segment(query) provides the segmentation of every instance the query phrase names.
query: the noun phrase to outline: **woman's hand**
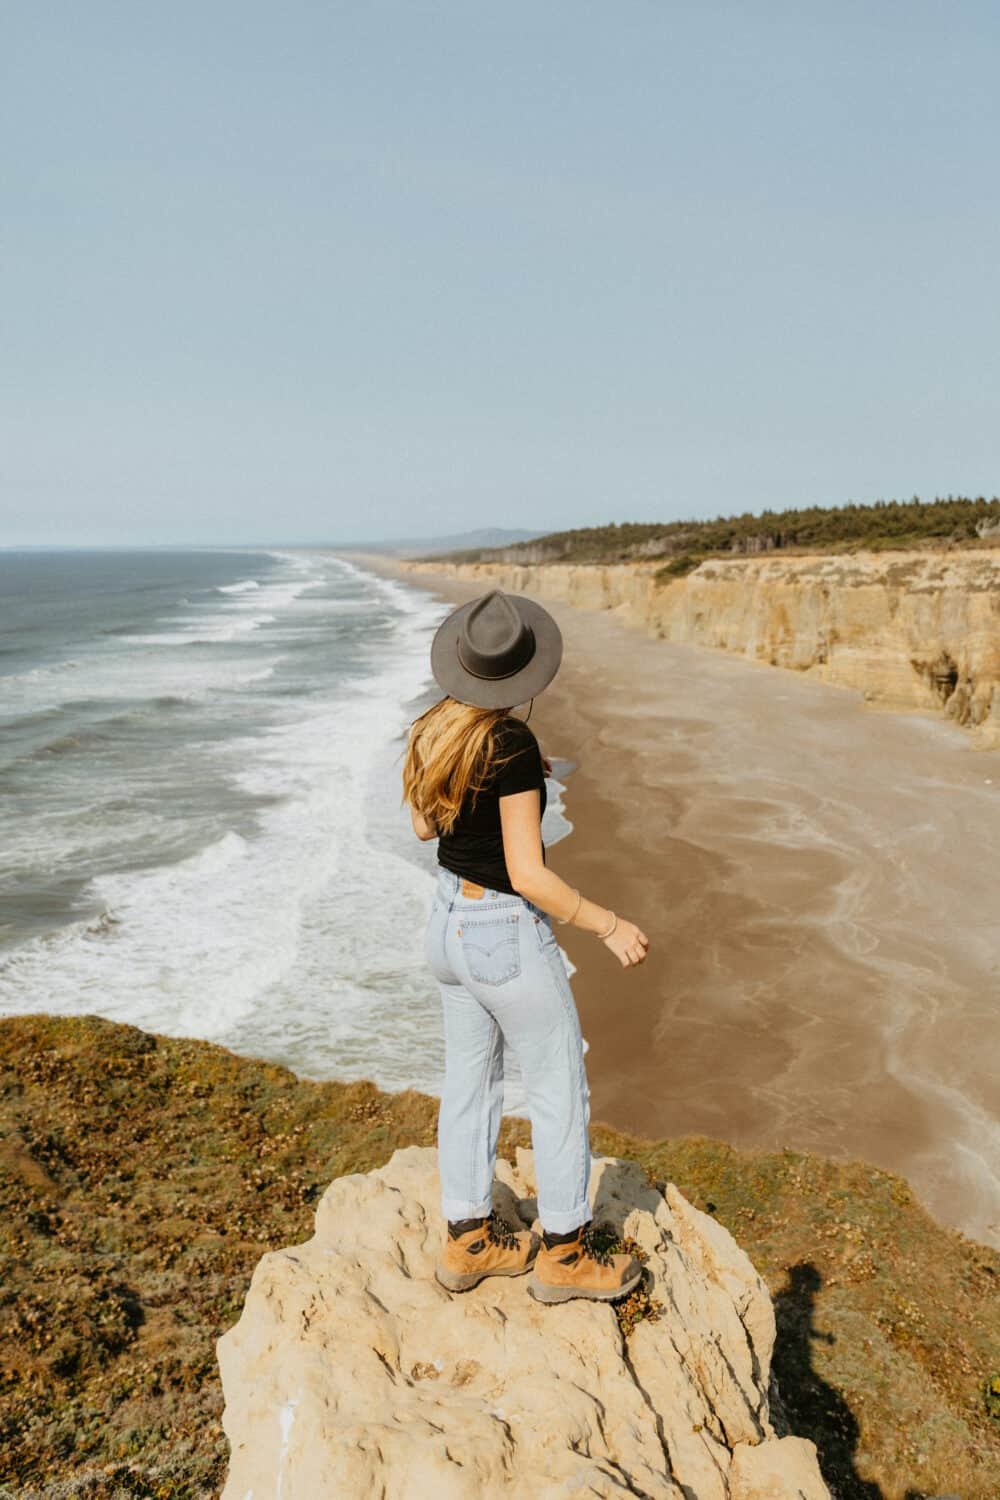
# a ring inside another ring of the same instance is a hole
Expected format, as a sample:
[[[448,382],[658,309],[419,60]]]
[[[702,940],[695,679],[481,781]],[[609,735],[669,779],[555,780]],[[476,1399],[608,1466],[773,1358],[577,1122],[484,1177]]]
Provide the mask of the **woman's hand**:
[[[619,916],[615,930],[601,941],[618,957],[623,967],[629,967],[640,963],[645,959],[648,946],[648,938],[637,925]]]
[[[550,758],[542,752],[541,755],[541,761],[544,773],[547,778],[552,775],[552,763]]]

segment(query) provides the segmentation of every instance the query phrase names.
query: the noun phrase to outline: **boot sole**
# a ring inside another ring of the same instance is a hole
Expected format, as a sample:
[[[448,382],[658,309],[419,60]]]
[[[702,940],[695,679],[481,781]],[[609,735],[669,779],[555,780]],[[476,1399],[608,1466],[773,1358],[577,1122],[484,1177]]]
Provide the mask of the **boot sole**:
[[[480,1272],[464,1273],[451,1272],[446,1269],[436,1268],[434,1273],[436,1281],[451,1292],[468,1291],[485,1279],[496,1276],[522,1276],[532,1270],[533,1260],[523,1267]]]
[[[614,1301],[626,1296],[642,1281],[643,1271],[641,1266],[638,1271],[618,1287],[602,1290],[591,1290],[584,1288],[551,1285],[534,1278],[527,1287],[528,1294],[535,1300],[544,1304],[555,1304],[578,1298],[594,1300]]]

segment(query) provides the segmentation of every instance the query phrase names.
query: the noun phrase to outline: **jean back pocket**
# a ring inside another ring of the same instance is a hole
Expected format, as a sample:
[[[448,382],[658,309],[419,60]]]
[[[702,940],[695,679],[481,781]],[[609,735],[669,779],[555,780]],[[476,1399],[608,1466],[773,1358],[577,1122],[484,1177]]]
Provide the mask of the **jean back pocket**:
[[[518,912],[470,917],[463,913],[459,927],[459,937],[463,954],[471,977],[482,984],[499,985],[516,978],[521,973],[521,960]]]

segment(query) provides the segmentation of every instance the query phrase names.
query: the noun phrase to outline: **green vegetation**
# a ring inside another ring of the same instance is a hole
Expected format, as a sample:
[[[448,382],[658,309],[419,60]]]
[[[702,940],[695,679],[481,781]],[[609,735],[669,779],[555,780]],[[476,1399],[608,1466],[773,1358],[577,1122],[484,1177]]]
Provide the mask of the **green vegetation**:
[[[879,501],[869,505],[851,503],[835,508],[817,506],[703,520],[684,520],[664,524],[628,522],[564,531],[501,548],[481,548],[438,554],[437,559],[455,562],[516,561],[536,563],[604,563],[667,559],[657,575],[666,582],[691,570],[708,557],[748,556],[776,550],[789,555],[822,552],[850,553],[861,550],[960,548],[1000,544],[1000,499],[950,497],[924,502],[915,496],[909,501]]]
[[[413,1092],[382,1094],[370,1083],[315,1083],[205,1043],[167,1039],[93,1018],[20,1017],[0,1022],[0,1496],[189,1499],[217,1494],[227,1464],[214,1340],[237,1319],[253,1269],[262,1252],[309,1238],[315,1202],[333,1176],[380,1166],[400,1144],[434,1145],[438,1100]],[[715,1216],[747,1251],[775,1297],[779,1333],[774,1362],[788,1429],[813,1438],[839,1500],[898,1500],[948,1492],[969,1500],[994,1500],[1000,1488],[1000,1329],[996,1315],[1000,1255],[934,1223],[900,1178],[857,1161],[830,1161],[798,1152],[751,1153],[702,1137],[650,1142],[592,1122],[593,1150],[637,1159],[651,1181],[672,1180],[697,1207]],[[502,1124],[501,1154],[530,1141],[527,1122],[509,1118]],[[631,1321],[670,1312],[636,1302],[627,1313]]]

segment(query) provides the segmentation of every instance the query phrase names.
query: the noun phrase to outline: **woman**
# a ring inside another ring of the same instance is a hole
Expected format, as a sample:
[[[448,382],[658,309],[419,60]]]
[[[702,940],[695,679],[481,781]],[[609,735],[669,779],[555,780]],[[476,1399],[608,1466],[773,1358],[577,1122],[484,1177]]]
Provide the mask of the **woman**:
[[[552,770],[533,733],[512,709],[535,698],[556,674],[562,657],[562,635],[551,615],[531,599],[494,590],[455,609],[435,633],[431,651],[432,674],[446,695],[411,724],[402,786],[418,838],[438,838],[438,883],[425,941],[426,956],[441,990],[446,1044],[446,1072],[438,1123],[441,1206],[448,1230],[436,1277],[449,1290],[467,1290],[488,1275],[518,1275],[533,1269],[529,1292],[547,1304],[579,1296],[608,1300],[628,1294],[642,1277],[636,1257],[601,1251],[591,1237],[589,1097],[578,1014],[550,917],[596,934],[626,968],[643,961],[649,941],[635,924],[589,900],[546,867],[540,824],[546,803],[545,775]],[[503,1041],[519,1060],[532,1128],[542,1235],[514,1229],[492,1207],[492,1187],[503,1098]]]

